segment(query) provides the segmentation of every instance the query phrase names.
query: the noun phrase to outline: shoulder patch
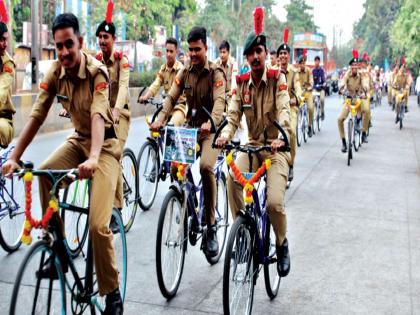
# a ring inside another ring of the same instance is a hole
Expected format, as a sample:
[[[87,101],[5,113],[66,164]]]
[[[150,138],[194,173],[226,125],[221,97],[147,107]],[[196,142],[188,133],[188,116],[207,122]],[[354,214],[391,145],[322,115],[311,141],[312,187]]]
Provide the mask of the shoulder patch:
[[[49,87],[48,83],[44,82],[41,82],[39,87],[41,88],[39,89],[42,89],[48,92]]]
[[[216,88],[220,87],[224,85],[224,81],[222,80],[218,80],[220,81],[216,81],[214,84],[215,89]]]
[[[100,52],[98,52],[95,57],[97,60],[102,61],[103,57],[102,59],[102,53]]]
[[[267,77],[270,78],[274,78],[275,80],[278,76],[278,70],[274,69],[268,69],[267,73]]]
[[[125,63],[121,66],[126,69],[129,68],[130,68],[130,67],[129,63]]]
[[[283,91],[288,89],[288,88],[287,84],[280,84],[278,87],[279,91]]]
[[[178,87],[181,83],[181,82],[179,78],[175,78],[175,82],[177,86],[178,84]]]
[[[98,83],[95,87],[95,91],[103,90],[107,88],[108,87],[108,83],[106,82],[102,82]]]
[[[3,68],[3,70],[4,72],[13,73],[13,69],[10,67],[5,65]]]

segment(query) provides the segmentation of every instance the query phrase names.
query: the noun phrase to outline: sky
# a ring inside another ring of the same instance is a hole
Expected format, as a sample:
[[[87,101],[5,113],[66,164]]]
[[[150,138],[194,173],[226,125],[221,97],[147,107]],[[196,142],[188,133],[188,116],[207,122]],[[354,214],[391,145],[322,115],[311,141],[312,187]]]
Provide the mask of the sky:
[[[327,36],[327,44],[330,49],[332,47],[333,37],[333,27],[336,26],[337,44],[339,45],[340,36],[339,35],[341,30],[341,43],[343,44],[350,40],[352,37],[353,24],[362,17],[364,10],[363,5],[366,0],[306,0],[306,3],[314,8],[314,15],[315,23],[319,28],[319,32]],[[276,0],[277,3],[273,10],[276,15],[282,22],[286,22],[286,11],[283,7],[291,1],[289,0]]]

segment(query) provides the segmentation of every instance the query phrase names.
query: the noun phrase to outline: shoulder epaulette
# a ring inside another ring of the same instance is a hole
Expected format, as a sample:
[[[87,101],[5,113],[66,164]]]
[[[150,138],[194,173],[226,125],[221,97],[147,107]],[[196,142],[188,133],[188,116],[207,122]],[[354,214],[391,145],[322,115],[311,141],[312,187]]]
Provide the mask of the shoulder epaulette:
[[[102,61],[103,57],[102,53],[100,52],[98,52],[95,56],[96,59],[100,61]]]
[[[114,54],[114,58],[117,60],[121,60],[123,57],[123,52],[121,51],[115,51]]]
[[[236,80],[238,84],[242,82],[248,82],[250,79],[250,72],[247,72],[236,76]]]
[[[270,78],[277,79],[279,74],[279,71],[275,69],[268,69],[267,74],[267,78]]]

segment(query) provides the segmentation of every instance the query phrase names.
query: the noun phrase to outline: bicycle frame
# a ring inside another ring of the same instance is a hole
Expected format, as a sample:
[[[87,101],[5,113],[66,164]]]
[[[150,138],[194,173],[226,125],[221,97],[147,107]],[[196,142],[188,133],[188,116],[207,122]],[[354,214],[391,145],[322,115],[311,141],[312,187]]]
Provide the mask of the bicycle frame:
[[[10,193],[5,184],[5,179],[2,177],[0,177],[0,221],[7,215],[12,216],[17,210],[21,208],[17,202],[14,197],[14,191],[12,184]],[[0,157],[0,169],[4,163],[7,159],[14,147],[11,147],[6,150],[5,149],[3,153]],[[11,180],[12,182],[16,179],[12,178]]]

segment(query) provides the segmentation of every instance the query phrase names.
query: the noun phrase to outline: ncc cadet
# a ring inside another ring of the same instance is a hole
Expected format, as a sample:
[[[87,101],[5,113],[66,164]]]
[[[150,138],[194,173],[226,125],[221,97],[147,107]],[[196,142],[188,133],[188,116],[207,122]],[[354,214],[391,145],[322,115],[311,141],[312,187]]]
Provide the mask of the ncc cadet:
[[[396,106],[397,110],[396,111],[397,115],[396,116],[396,123],[398,123],[398,117],[399,109],[401,105],[401,101],[397,103],[396,93],[399,93],[402,89],[404,92],[406,100],[408,100],[409,90],[411,82],[410,81],[406,71],[405,61],[404,58],[401,62],[401,64],[400,68],[397,73],[393,78],[392,86],[393,90],[393,97],[396,101]],[[405,112],[409,112],[407,106],[408,102],[406,102],[405,111]]]
[[[214,168],[219,152],[211,147],[214,135],[210,135],[211,125],[207,116],[203,109],[206,108],[210,113],[216,125],[220,124],[222,120],[225,107],[225,96],[226,82],[223,70],[213,62],[207,59],[206,29],[202,27],[195,27],[189,32],[187,40],[189,45],[190,61],[177,75],[173,84],[163,104],[163,109],[159,114],[156,121],[151,126],[153,130],[159,130],[162,126],[172,111],[182,93],[185,93],[187,101],[188,112],[186,120],[190,126],[202,127],[199,141],[201,149],[200,172],[203,184],[204,200],[207,227],[207,243],[203,244],[205,253],[210,257],[217,256],[219,248],[216,235],[215,213],[216,193],[217,189]]]
[[[370,94],[371,86],[371,82],[370,67],[368,67],[368,56],[367,52],[364,52],[362,58],[359,62],[360,66],[359,71],[361,75],[362,81],[362,85],[367,97],[362,99],[361,112],[364,113],[363,125],[362,140],[363,144],[368,142],[367,138],[367,134],[369,127],[371,117],[370,102],[371,92]]]
[[[275,50],[271,50],[273,51],[270,51],[270,63],[268,67],[270,69],[278,70],[279,68],[277,60],[277,54]]]
[[[218,67],[222,68],[225,74],[226,78],[226,94],[228,98],[231,98],[233,90],[236,90],[236,77],[238,73],[238,66],[234,58],[230,54],[230,46],[229,42],[223,40],[219,47],[219,56],[215,62]]]
[[[264,145],[264,129],[266,128],[268,137],[267,142],[272,147],[272,152],[262,152],[257,155],[252,166],[254,173],[265,159],[271,159],[271,166],[267,171],[267,209],[276,237],[278,263],[277,266],[279,275],[285,277],[290,271],[290,258],[286,236],[287,222],[284,201],[290,157],[289,153],[277,152],[284,144],[279,132],[272,122],[277,120],[289,136],[291,132],[290,125],[290,112],[289,97],[285,75],[277,70],[269,69],[264,65],[267,57],[266,38],[261,27],[255,27],[254,31],[249,34],[244,44],[244,54],[251,67],[251,71],[239,77],[237,92],[233,97],[228,112],[228,124],[217,141],[217,146],[222,147],[232,138],[240,124],[241,118],[245,115],[248,131],[248,143],[255,146]],[[237,217],[239,209],[244,209],[242,186],[231,175],[227,181],[229,202],[233,217]],[[240,153],[237,157],[235,164],[241,172],[249,172],[249,159],[247,153]],[[263,14],[262,8],[257,8],[254,14]],[[260,22],[262,19],[254,18]],[[259,29],[261,33],[255,32]]]
[[[115,50],[114,47],[116,29],[112,19],[112,9],[113,5],[110,0],[107,7],[106,19],[99,24],[96,33],[101,51],[96,54],[96,59],[106,66],[109,76],[109,90],[110,92],[109,99],[116,128],[117,136],[120,144],[121,152],[123,152],[128,135],[130,123],[129,77],[130,69],[128,58],[122,54],[124,53]],[[122,174],[121,172],[117,182],[117,191],[116,195],[115,206],[119,209],[123,209],[123,183]]]
[[[145,94],[140,99],[141,102],[145,102],[148,98],[153,97],[157,94],[163,85],[165,95],[169,95],[168,94],[176,76],[183,68],[183,64],[179,61],[175,60],[178,52],[178,41],[174,38],[168,38],[166,41],[166,63],[163,65],[161,67],[157,74],[156,78]],[[176,126],[181,126],[185,121],[187,113],[187,108],[185,100],[185,96],[181,95],[178,101],[171,114],[171,122]]]
[[[13,106],[11,97],[12,93],[12,85],[14,80],[15,68],[15,64],[13,60],[6,50],[8,45],[8,41],[9,35],[7,26],[8,18],[6,10],[5,12],[0,12],[0,148],[6,148],[12,140],[14,135],[13,122],[13,116],[15,112],[15,107]],[[5,5],[0,7],[5,8]]]
[[[289,164],[290,168],[289,169],[288,180],[292,182],[294,174],[293,169],[297,148],[296,130],[297,128],[297,115],[299,108],[300,100],[302,93],[298,70],[289,63],[290,55],[290,47],[288,44],[288,38],[289,32],[288,28],[285,28],[283,36],[283,43],[278,47],[277,51],[277,55],[280,65],[281,71],[285,74],[288,87],[288,91],[290,99],[291,123],[290,143],[291,149],[290,153],[291,155],[291,159]]]
[[[305,48],[302,55],[298,57],[299,76],[300,82],[303,89],[303,96],[305,96],[308,107],[309,117],[309,125],[308,132],[310,138],[312,136],[313,128],[314,105],[312,92],[314,84],[313,76],[312,72],[310,68],[306,66],[306,61],[307,57]]]
[[[388,105],[392,106],[391,105],[393,102],[393,91],[392,84],[395,76],[397,75],[399,67],[397,62],[393,67],[391,72],[389,73],[387,85],[388,89]]]
[[[349,61],[350,69],[345,75],[343,80],[343,84],[342,91],[347,92],[353,97],[358,96],[362,93],[366,93],[362,82],[362,76],[358,70],[358,64],[360,60],[358,57],[358,52],[355,50],[353,50],[353,58]],[[349,113],[349,109],[344,106],[338,118],[338,126],[340,138],[342,139],[342,147],[341,151],[344,153],[347,152],[347,145],[345,135],[344,126],[344,122],[347,117]]]
[[[108,87],[109,81],[106,67],[96,59],[81,51],[84,38],[80,36],[78,19],[73,14],[65,13],[57,16],[53,23],[52,31],[58,57],[46,74],[40,85],[40,91],[35,102],[29,119],[20,136],[10,158],[3,166],[3,174],[9,174],[19,167],[17,163],[47,117],[48,112],[56,97],[71,116],[75,131],[42,165],[41,169],[69,169],[78,167],[80,178],[92,178],[90,201],[89,226],[100,296],[106,295],[106,303],[105,314],[123,314],[123,305],[119,290],[118,271],[116,267],[115,254],[112,241],[113,236],[109,226],[120,168],[119,161],[121,154],[120,145],[114,128],[112,115],[108,100],[109,92]],[[47,209],[50,196],[51,183],[48,179],[40,177],[40,198],[43,209]],[[68,266],[63,266],[63,271],[67,272]],[[49,275],[48,267],[43,274]]]
[[[321,119],[324,120],[325,116],[324,107],[325,109],[325,87],[326,83],[325,74],[324,68],[320,67],[320,57],[316,56],[314,60],[315,64],[315,66],[313,70],[312,71],[315,87],[318,86],[322,88],[319,90],[320,94],[321,108]]]

